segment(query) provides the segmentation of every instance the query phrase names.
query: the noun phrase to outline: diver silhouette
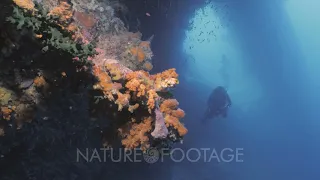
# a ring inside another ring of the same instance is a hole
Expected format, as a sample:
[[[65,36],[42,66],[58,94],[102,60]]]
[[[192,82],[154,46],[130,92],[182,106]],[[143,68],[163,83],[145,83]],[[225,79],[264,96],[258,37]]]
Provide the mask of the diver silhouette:
[[[231,100],[225,88],[221,86],[219,86],[214,89],[213,90],[210,95],[207,102],[207,108],[203,118],[202,121],[206,121],[208,119],[215,118],[221,116],[225,118],[227,117],[227,112],[229,108],[231,105]]]

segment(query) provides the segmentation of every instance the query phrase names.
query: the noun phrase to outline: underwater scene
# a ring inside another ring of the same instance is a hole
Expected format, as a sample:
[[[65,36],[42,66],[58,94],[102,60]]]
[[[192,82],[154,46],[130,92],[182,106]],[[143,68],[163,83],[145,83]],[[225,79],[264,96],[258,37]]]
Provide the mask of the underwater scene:
[[[127,180],[132,179],[153,180],[320,180],[320,174],[320,108],[320,0],[0,0],[0,180]]]

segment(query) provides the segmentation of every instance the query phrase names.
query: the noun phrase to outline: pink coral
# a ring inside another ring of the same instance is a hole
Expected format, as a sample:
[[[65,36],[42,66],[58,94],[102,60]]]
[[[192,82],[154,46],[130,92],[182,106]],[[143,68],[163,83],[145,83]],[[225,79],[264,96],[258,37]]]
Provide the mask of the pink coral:
[[[155,110],[156,119],[155,122],[155,128],[153,132],[150,134],[155,138],[166,138],[168,134],[168,130],[165,123],[165,120],[161,111],[157,108]]]

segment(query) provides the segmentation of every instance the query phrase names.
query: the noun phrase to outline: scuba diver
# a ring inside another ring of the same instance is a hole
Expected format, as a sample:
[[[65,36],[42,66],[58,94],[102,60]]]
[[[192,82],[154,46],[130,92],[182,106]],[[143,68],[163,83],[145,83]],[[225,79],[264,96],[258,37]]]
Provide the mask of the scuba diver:
[[[208,119],[217,117],[221,116],[225,118],[226,116],[227,118],[227,111],[228,109],[231,105],[231,101],[229,96],[225,88],[221,86],[218,86],[212,91],[209,98],[207,102],[207,108],[204,117],[202,121],[204,121]]]

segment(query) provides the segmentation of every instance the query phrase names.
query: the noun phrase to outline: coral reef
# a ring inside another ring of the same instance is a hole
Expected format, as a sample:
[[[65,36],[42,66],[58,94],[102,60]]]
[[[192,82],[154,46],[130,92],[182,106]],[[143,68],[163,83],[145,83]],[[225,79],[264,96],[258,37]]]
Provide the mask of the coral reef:
[[[14,3],[20,7],[24,9],[30,10],[34,10],[34,6],[35,6],[34,2],[31,0],[14,0]]]
[[[178,102],[176,99],[168,99],[164,101],[163,101],[160,107],[160,111],[165,114],[165,122],[168,127],[171,126],[175,128],[178,132],[180,136],[184,136],[187,132],[187,130],[184,126],[179,120],[180,119],[184,117],[185,115],[184,111],[182,109],[178,108],[179,103]]]
[[[6,156],[13,148],[26,145],[22,140],[16,143],[4,146],[3,142],[8,142],[8,139],[16,139],[17,134],[26,134],[30,132],[38,131],[45,135],[37,139],[45,144],[55,143],[62,135],[73,140],[70,144],[79,144],[77,136],[83,133],[95,132],[102,136],[102,144],[106,146],[116,146],[116,142],[120,142],[122,146],[128,149],[139,148],[146,151],[149,147],[157,146],[157,141],[164,140],[172,143],[179,142],[188,131],[181,121],[185,114],[183,110],[179,109],[177,100],[167,98],[171,88],[175,87],[179,82],[175,69],[171,69],[155,74],[148,73],[153,67],[152,62],[151,39],[142,41],[140,32],[135,33],[129,32],[122,21],[115,16],[113,6],[120,6],[116,3],[104,2],[98,2],[94,0],[64,1],[40,0],[36,1],[26,0],[12,0],[14,4],[11,15],[7,17],[6,28],[1,28],[1,40],[6,43],[0,44],[2,50],[0,66],[0,153]],[[58,127],[69,132],[58,133],[53,127]],[[29,149],[41,148],[41,145],[34,145]],[[82,118],[74,118],[81,114]]]
[[[119,128],[119,131],[122,137],[123,137],[122,142],[122,143],[127,149],[131,149],[135,148],[139,146],[142,150],[146,150],[150,147],[149,140],[148,136],[146,135],[151,131],[152,127],[151,129],[152,120],[150,116],[149,118],[145,118],[142,122],[136,124],[134,119],[132,122],[130,122],[125,126],[121,128]]]

